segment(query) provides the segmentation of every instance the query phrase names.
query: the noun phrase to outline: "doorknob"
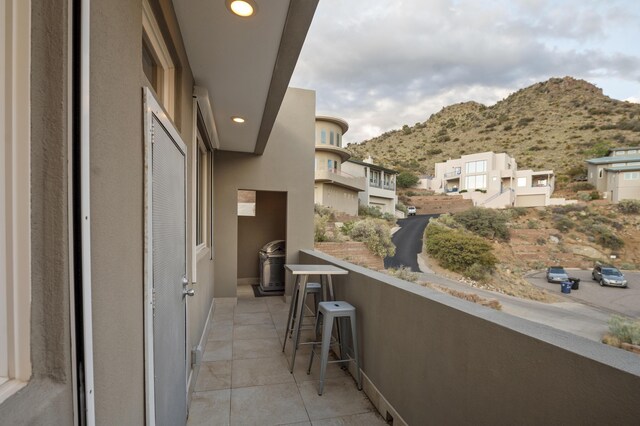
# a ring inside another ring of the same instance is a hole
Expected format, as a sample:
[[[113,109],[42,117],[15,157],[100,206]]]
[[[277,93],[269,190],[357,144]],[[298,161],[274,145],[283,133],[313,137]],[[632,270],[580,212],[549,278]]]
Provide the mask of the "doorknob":
[[[186,287],[183,291],[183,295],[192,297],[193,296],[195,295],[195,290],[193,289],[186,289]]]
[[[184,276],[183,274],[182,281],[181,280],[183,287],[186,287],[189,283],[188,279],[185,274]]]

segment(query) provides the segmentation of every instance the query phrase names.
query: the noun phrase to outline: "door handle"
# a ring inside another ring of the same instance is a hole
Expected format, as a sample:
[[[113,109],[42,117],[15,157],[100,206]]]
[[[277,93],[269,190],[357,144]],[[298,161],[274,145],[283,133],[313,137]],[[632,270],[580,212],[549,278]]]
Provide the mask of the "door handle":
[[[188,296],[193,297],[195,294],[195,290],[193,289],[185,289],[187,288],[183,289],[183,294],[184,296]]]

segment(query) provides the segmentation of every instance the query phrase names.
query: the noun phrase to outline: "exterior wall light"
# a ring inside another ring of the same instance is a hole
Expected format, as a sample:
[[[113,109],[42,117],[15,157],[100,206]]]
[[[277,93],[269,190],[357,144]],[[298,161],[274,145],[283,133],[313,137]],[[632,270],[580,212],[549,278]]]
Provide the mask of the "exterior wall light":
[[[226,0],[226,5],[229,10],[234,14],[241,17],[249,17],[253,15],[257,12],[257,6],[254,0]]]
[[[241,117],[237,116],[236,116],[231,117],[231,118],[233,122],[238,123],[240,124],[245,122],[245,119]]]

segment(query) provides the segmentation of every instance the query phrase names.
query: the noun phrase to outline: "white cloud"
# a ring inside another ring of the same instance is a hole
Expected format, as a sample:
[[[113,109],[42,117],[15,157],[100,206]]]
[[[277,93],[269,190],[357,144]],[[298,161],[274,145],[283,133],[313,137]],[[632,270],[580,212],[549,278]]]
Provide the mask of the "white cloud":
[[[610,77],[621,81],[640,81],[640,47],[632,41],[640,39],[636,18],[640,15],[640,2],[630,1],[563,0],[499,0],[478,2],[470,0],[400,0],[392,2],[381,0],[321,0],[293,79],[292,85],[312,88],[317,91],[318,113],[341,116],[351,123],[345,141],[359,141],[393,128],[423,120],[446,105],[469,100],[491,104],[511,92],[534,82],[567,75],[589,79],[597,79],[602,87]],[[617,38],[624,32],[629,41]]]

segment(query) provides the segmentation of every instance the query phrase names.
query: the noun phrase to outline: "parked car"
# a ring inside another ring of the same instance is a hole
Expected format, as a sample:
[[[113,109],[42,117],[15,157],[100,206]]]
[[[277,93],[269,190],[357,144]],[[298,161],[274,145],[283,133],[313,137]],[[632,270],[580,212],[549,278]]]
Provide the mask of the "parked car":
[[[592,272],[592,277],[594,281],[598,281],[601,286],[609,285],[622,287],[627,288],[628,283],[621,271],[614,267],[609,265],[596,265]]]
[[[546,276],[548,283],[559,283],[564,282],[569,280],[569,277],[562,266],[553,266],[548,268],[547,269]]]
[[[407,208],[407,212],[408,216],[415,216],[416,214],[416,207],[412,206],[410,206]]]

